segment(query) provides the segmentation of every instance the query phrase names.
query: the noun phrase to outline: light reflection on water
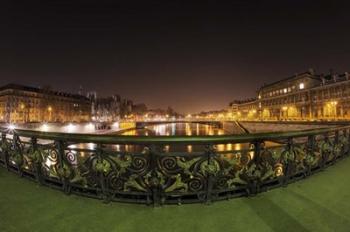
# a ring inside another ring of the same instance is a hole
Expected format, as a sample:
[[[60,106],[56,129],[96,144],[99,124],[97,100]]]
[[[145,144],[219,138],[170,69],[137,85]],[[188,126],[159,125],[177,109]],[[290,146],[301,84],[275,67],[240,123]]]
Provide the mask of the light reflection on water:
[[[197,123],[171,123],[167,124],[151,125],[142,129],[138,129],[126,131],[121,135],[136,136],[178,136],[176,135],[183,136],[218,135],[232,134],[237,132],[233,131],[229,131],[224,128],[220,128],[214,125],[209,125]]]
[[[237,133],[238,129],[234,128],[230,130],[212,125],[208,125],[196,123],[171,123],[167,124],[164,124],[148,126],[143,129],[137,129],[124,132],[122,135],[129,136],[193,136],[216,135],[225,135]],[[205,146],[203,145],[174,144],[172,145],[164,145],[159,149],[163,152],[177,152],[181,151],[186,152],[201,152],[205,151]],[[142,152],[145,146],[139,145],[127,145],[117,144],[115,145],[106,145],[105,148],[120,152]],[[235,144],[229,143],[227,144],[220,144],[216,145],[216,150],[221,152],[224,151],[237,151],[250,148],[250,144],[246,143]],[[90,143],[88,144],[81,144],[71,145],[71,148],[89,149],[92,150],[97,146]],[[266,146],[277,145],[274,143],[266,142]]]
[[[166,145],[160,146],[161,152],[172,152],[185,151],[190,153],[191,152],[204,152],[205,150],[205,146],[203,145],[187,145],[175,144],[173,145]],[[104,145],[104,148],[110,149],[119,152],[141,152],[144,150],[144,146],[140,145],[130,145],[117,144],[113,145]],[[235,144],[230,143],[226,144],[219,144],[214,147],[218,151],[238,151],[242,149],[249,149],[249,144],[243,143],[239,144]],[[85,150],[85,149],[89,150],[93,150],[97,148],[97,145],[92,143],[81,143],[77,144],[73,144],[68,147],[71,149],[80,149]]]

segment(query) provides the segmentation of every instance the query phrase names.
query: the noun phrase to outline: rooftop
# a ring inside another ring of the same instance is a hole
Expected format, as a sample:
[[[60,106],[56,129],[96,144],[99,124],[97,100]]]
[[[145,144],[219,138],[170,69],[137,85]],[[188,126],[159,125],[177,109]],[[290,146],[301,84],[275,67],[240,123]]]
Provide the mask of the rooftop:
[[[18,84],[11,83],[0,87],[0,91],[8,90],[9,89],[26,91],[31,92],[39,93],[44,94],[48,94],[65,97],[73,98],[81,100],[89,100],[88,98],[82,95],[77,94],[65,93],[67,92],[54,91],[50,89],[41,88],[29,86],[22,85]]]
[[[305,72],[288,77],[271,83],[263,85],[260,89],[276,85],[277,84],[287,81],[294,80],[300,78],[307,77],[311,79],[317,80],[319,81],[321,85],[326,84],[328,84],[340,81],[348,80],[349,77],[347,72],[346,72],[343,74],[333,73],[333,71],[332,71],[328,74],[315,74],[313,70],[312,70]]]
[[[254,102],[258,99],[256,98],[250,98],[246,99],[240,100],[235,100],[229,103],[231,104],[228,105],[232,106],[234,104],[242,104]]]
[[[319,77],[313,74],[313,71],[306,71],[308,72],[299,73],[301,74],[296,74],[292,76],[285,78],[282,79],[268,84],[263,85],[260,89],[272,86],[283,82],[300,78],[307,76],[307,77],[321,81]]]

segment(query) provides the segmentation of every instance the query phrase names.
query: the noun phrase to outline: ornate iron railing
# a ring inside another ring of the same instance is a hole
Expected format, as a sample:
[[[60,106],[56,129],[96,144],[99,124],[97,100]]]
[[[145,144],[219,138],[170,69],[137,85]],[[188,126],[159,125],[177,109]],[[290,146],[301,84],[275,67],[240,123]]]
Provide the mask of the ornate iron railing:
[[[291,132],[250,134],[231,136],[141,136],[137,137],[127,136],[93,135],[54,133],[20,130],[10,131],[1,127],[0,165],[23,176],[36,181],[40,184],[63,190],[67,194],[72,193],[101,199],[106,202],[113,201],[141,203],[157,205],[166,204],[177,204],[195,202],[210,202],[222,199],[255,194],[304,178],[332,164],[339,159],[349,154],[350,126],[337,126],[339,127]],[[184,151],[171,152],[164,148],[169,146],[190,145],[197,146],[197,151],[192,152]],[[117,146],[132,146],[134,151],[116,150]],[[278,141],[278,145],[266,146],[269,141]],[[240,149],[233,149],[236,144],[247,144]],[[217,148],[223,145],[227,148],[221,151]]]

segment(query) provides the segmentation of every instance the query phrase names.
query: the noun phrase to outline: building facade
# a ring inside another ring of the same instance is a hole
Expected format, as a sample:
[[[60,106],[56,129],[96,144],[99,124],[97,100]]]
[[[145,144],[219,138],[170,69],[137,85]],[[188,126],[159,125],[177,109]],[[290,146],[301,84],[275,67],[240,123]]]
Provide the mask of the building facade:
[[[48,88],[38,88],[14,84],[10,84],[0,88],[0,122],[15,123],[42,122],[76,122],[89,121],[91,118],[91,104],[90,100],[82,95],[53,91]]]
[[[97,92],[91,92],[87,94],[87,95],[90,100],[92,104],[91,106],[92,117],[94,121],[107,122],[118,121],[131,114],[133,110],[133,101],[127,99],[123,99],[118,95],[116,94],[109,97],[97,97]]]
[[[345,120],[350,119],[350,85],[349,74],[345,73],[340,75],[332,72],[328,75],[316,75],[312,69],[307,72],[301,73],[270,84],[262,86],[257,92],[257,97],[246,101],[233,101],[230,105],[229,109],[234,117],[238,119],[259,120]]]

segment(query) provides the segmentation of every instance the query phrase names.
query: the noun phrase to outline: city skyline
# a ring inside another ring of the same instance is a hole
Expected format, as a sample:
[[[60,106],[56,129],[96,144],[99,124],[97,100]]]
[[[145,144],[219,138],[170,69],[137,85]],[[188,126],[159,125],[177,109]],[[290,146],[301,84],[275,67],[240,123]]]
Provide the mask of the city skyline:
[[[81,84],[86,92],[96,90],[102,97],[118,93],[137,102],[144,102],[151,108],[165,108],[169,106],[182,113],[188,113],[226,108],[229,102],[235,99],[242,99],[256,96],[256,90],[264,84],[313,68],[319,73],[328,73],[331,68],[340,73],[350,70],[348,63],[350,46],[347,42],[350,38],[347,27],[350,20],[346,4],[341,2],[323,3],[316,5],[310,1],[287,1],[280,3],[273,1],[266,3],[255,1],[247,3],[240,1],[223,5],[204,3],[200,5],[188,3],[161,3],[152,2],[142,5],[105,2],[98,4],[92,1],[81,3],[48,2],[39,4],[17,5],[13,3],[4,6],[4,36],[0,39],[3,52],[0,57],[2,63],[0,84],[17,83],[34,86],[51,85],[54,89],[77,93]]]
[[[350,168],[350,2],[339,0],[328,1],[300,0],[234,0],[228,1],[206,0],[202,1],[174,0],[121,1],[115,0],[33,0],[21,2],[10,0],[1,2],[0,15],[0,231],[118,231],[163,231],[349,231],[350,225]]]

